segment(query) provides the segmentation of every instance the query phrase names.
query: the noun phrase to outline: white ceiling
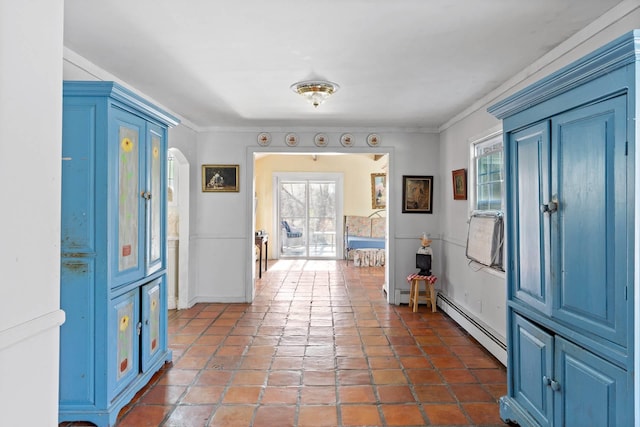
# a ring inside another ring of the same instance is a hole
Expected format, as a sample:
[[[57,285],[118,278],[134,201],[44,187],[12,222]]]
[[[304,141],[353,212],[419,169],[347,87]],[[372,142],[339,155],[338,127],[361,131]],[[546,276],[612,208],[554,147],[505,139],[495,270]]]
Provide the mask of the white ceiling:
[[[162,104],[198,127],[241,126],[263,126],[392,127],[436,129],[620,2],[616,0],[203,0],[178,1],[162,0],[65,0],[64,42],[66,47]],[[342,89],[316,109],[288,88],[295,82],[317,76],[338,83]]]

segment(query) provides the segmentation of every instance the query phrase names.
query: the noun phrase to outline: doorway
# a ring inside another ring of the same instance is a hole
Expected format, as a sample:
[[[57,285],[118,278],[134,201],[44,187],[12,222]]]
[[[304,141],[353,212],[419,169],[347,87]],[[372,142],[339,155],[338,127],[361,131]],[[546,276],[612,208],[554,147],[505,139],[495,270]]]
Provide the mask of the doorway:
[[[274,194],[275,206],[277,210],[274,216],[275,222],[273,229],[278,231],[279,258],[322,259],[336,259],[341,256],[341,248],[336,237],[342,235],[342,208],[343,178],[342,174],[336,173],[278,173],[274,175]]]
[[[372,209],[372,175],[382,173],[386,175],[387,196],[385,213],[388,218],[386,222],[386,231],[387,241],[385,259],[385,274],[384,291],[390,304],[395,302],[395,254],[393,250],[395,230],[395,211],[387,207],[399,203],[397,194],[390,190],[394,187],[393,175],[394,167],[393,147],[377,147],[373,149],[369,147],[345,148],[337,147],[331,151],[320,154],[314,149],[301,147],[295,152],[276,147],[250,147],[247,151],[247,161],[246,180],[252,183],[252,191],[247,192],[247,206],[254,206],[253,213],[247,217],[247,228],[249,235],[259,232],[268,234],[269,248],[269,259],[274,261],[279,257],[280,237],[280,228],[275,175],[279,174],[340,173],[343,177],[344,192],[338,198],[343,204],[337,214],[338,218],[335,239],[337,259],[342,259],[344,251],[344,215],[347,213],[367,216],[379,208]],[[247,258],[245,289],[248,303],[253,301],[258,277],[257,259],[258,255],[253,238],[248,242],[247,253],[254,255]],[[273,267],[270,261],[269,270]]]
[[[178,148],[169,148],[167,162],[167,199],[168,203],[167,226],[167,281],[168,309],[184,309],[189,308],[190,297],[188,280],[189,272],[189,224],[190,170],[189,163],[183,153]]]

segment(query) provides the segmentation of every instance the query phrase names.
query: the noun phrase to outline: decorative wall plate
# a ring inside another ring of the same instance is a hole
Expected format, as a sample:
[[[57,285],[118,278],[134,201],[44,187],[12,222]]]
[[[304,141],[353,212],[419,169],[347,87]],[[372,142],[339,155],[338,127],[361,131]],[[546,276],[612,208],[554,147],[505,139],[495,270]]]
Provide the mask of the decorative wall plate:
[[[367,138],[367,144],[370,146],[374,147],[380,145],[381,139],[380,141],[380,137],[376,134],[372,133],[373,134],[369,134]]]
[[[346,147],[350,147],[353,146],[354,142],[354,139],[352,135],[348,133],[346,133],[342,135],[340,139],[341,144]]]
[[[325,134],[321,133],[315,135],[314,141],[315,145],[319,147],[323,147],[328,145],[328,138]]]
[[[292,147],[297,145],[298,143],[298,138],[296,134],[294,133],[290,133],[285,136],[285,142],[287,145]]]
[[[263,132],[259,134],[257,138],[258,144],[262,146],[268,146],[271,142],[271,136],[270,134],[266,132]]]

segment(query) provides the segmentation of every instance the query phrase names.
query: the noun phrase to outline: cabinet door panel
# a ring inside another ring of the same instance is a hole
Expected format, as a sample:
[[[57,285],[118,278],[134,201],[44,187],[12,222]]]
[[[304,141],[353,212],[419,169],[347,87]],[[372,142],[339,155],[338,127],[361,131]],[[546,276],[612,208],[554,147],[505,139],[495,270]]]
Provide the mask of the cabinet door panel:
[[[108,362],[109,400],[116,396],[120,391],[127,387],[131,380],[139,374],[139,342],[138,329],[140,304],[139,299],[139,289],[137,288],[116,298],[112,302],[109,318],[109,329],[108,334],[109,342],[113,343],[108,353]]]
[[[513,375],[513,398],[519,403],[539,422],[540,426],[551,426],[553,398],[550,388],[543,381],[543,377],[552,378],[553,372],[553,336],[514,313],[513,318],[512,340],[513,364],[511,368]]]
[[[512,265],[511,290],[513,296],[547,314],[551,314],[549,267],[547,258],[549,251],[549,217],[541,212],[541,206],[549,202],[549,140],[548,121],[509,135],[509,152],[513,169],[509,197],[513,202],[508,216],[512,235],[516,238],[511,244],[516,254]]]
[[[570,427],[599,427],[631,425],[631,418],[633,410],[630,400],[632,393],[627,384],[627,376],[625,371],[573,344],[557,336],[556,341],[556,371],[555,376],[560,385],[560,389],[555,394],[555,425]]]
[[[147,254],[147,274],[150,274],[164,267],[166,250],[164,232],[166,225],[165,216],[166,204],[165,177],[166,163],[166,140],[164,130],[158,126],[148,123],[147,142],[147,182],[146,187],[151,196],[147,201]]]
[[[622,96],[560,115],[552,120],[553,160],[552,192],[558,195],[559,205],[557,213],[552,215],[552,234],[551,247],[553,260],[554,296],[553,316],[622,345],[626,344],[626,313],[625,290],[627,276],[626,161],[626,98]]]
[[[111,195],[113,216],[108,220],[115,222],[111,238],[113,287],[144,277],[144,217],[145,213],[144,200],[140,195],[144,187],[145,137],[146,124],[143,119],[114,107],[112,111],[114,119],[111,126],[111,149],[114,154],[115,180],[110,184],[114,187]]]
[[[164,300],[161,296],[165,293],[164,278],[159,278],[141,287],[142,297],[142,332],[141,336],[142,346],[142,371],[145,372],[162,354],[160,350],[165,347],[163,330],[166,330],[165,315],[167,309]]]

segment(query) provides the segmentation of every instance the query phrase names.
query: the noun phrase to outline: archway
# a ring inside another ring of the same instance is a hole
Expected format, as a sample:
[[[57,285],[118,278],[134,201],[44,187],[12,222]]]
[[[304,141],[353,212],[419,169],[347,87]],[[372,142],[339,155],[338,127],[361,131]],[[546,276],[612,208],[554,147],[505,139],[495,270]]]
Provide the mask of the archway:
[[[168,214],[167,231],[169,251],[168,268],[168,308],[188,309],[190,300],[189,291],[189,230],[190,166],[184,154],[178,148],[169,148],[168,187]]]

